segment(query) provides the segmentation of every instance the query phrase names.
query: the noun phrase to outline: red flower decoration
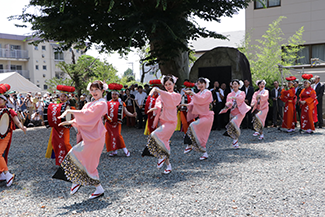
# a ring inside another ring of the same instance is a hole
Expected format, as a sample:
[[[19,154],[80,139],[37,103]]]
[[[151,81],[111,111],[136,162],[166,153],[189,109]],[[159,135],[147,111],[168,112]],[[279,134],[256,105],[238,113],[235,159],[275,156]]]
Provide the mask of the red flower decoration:
[[[291,77],[287,77],[286,80],[288,81],[292,81],[296,80],[296,77],[294,76],[289,76]]]
[[[190,87],[191,88],[195,86],[195,84],[187,81],[186,81],[182,84],[186,87]]]
[[[151,85],[161,85],[161,80],[157,79],[153,80],[150,80],[149,83]]]
[[[108,85],[108,88],[111,90],[121,90],[123,87],[123,85],[115,83],[112,83]]]
[[[62,85],[57,85],[57,90],[61,91],[70,92],[74,92],[75,91],[75,87]]]
[[[313,75],[311,74],[304,74],[303,73],[302,78],[306,80],[311,80],[309,79],[313,78]]]
[[[9,84],[0,84],[0,94],[4,94],[5,92],[9,91],[11,87],[10,86]]]

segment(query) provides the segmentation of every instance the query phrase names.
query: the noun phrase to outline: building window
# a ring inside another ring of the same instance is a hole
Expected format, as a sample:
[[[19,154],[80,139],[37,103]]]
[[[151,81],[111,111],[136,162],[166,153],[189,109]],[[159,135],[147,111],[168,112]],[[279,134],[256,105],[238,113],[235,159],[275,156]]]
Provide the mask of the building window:
[[[256,0],[254,3],[254,8],[257,9],[261,9],[267,7],[265,8],[276,7],[281,6],[281,0]]]
[[[45,56],[46,55],[42,54],[42,58],[45,58]]]
[[[37,84],[36,86],[39,87],[41,86]]]
[[[44,84],[43,87],[44,90],[47,90],[48,88],[48,86]]]
[[[19,45],[10,45],[10,50],[21,50],[21,46]]]
[[[0,64],[0,70],[3,70],[3,64]]]
[[[45,51],[46,51],[46,46],[42,46],[42,50]]]
[[[34,46],[34,50],[38,50],[38,46]]]
[[[56,52],[54,53],[55,59],[56,60],[64,60],[64,53],[62,52]]]
[[[43,65],[43,70],[47,70],[47,66],[45,65]]]
[[[11,65],[10,68],[12,70],[18,70],[16,71],[21,70],[22,70],[22,65]]]
[[[39,70],[39,66],[37,65],[35,65],[35,69],[38,70]]]

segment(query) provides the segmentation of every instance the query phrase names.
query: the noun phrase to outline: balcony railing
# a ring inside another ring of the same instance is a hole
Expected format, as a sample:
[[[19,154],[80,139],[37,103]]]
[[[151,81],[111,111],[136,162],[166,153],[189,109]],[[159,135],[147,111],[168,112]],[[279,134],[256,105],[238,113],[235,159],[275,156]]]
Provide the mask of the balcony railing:
[[[0,48],[0,58],[6,58],[23,59],[28,59],[28,51],[26,50],[12,50],[4,48]]]
[[[16,72],[23,76],[24,77],[29,80],[30,78],[29,74],[29,70],[18,70],[4,69],[0,69],[0,73],[12,72]]]

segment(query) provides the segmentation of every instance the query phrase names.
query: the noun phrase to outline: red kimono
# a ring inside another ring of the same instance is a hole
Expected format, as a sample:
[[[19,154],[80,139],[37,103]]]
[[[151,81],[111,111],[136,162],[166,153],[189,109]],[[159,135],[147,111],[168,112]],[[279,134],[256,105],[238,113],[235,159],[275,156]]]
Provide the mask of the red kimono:
[[[288,90],[284,90],[284,88],[281,92],[281,99],[284,103],[285,101],[284,113],[282,123],[282,128],[291,129],[295,129],[295,123],[297,122],[296,115],[296,110],[295,106],[296,102],[295,88],[293,87]]]
[[[105,126],[107,131],[106,133],[105,140],[107,151],[107,152],[114,151],[119,149],[126,148],[124,140],[121,134],[121,125],[123,117],[123,108],[126,106],[120,99],[115,101],[113,100],[109,100],[111,101],[107,102],[108,108],[108,115],[112,120],[112,122],[108,121],[107,120]]]
[[[307,89],[305,88],[302,90],[299,96],[300,97],[300,101],[304,101],[307,103],[303,104],[300,103],[301,109],[301,129],[306,130],[315,130],[314,123],[318,122],[317,115],[317,109],[316,104],[317,106],[318,102],[316,98],[316,94],[315,90],[311,87],[309,86]]]
[[[7,162],[8,164],[8,155],[11,143],[12,137],[12,131],[15,130],[15,125],[13,121],[13,118],[18,115],[17,114],[13,109],[8,109],[10,113],[9,117],[11,121],[11,126],[8,126],[9,130],[6,136],[2,139],[0,139],[0,173],[2,173],[4,171],[8,171]],[[4,109],[2,108],[0,108],[0,109]],[[5,108],[7,107],[3,107]]]
[[[194,119],[189,121],[188,123],[187,119],[187,115],[188,109],[186,108],[181,108],[180,117],[181,115],[182,128],[184,133],[186,134],[189,126],[193,121]],[[192,95],[184,94],[182,98],[182,105],[183,103],[186,104],[190,104],[192,100],[193,96]]]
[[[158,94],[157,96],[152,95],[154,96],[148,96],[146,101],[145,108],[145,115],[146,113],[147,115],[148,127],[149,134],[151,134],[156,128],[156,127],[152,125],[154,125],[154,121],[155,117],[153,113],[153,112],[148,113],[148,115],[147,112],[152,108],[154,108],[156,103],[156,99],[158,98]]]

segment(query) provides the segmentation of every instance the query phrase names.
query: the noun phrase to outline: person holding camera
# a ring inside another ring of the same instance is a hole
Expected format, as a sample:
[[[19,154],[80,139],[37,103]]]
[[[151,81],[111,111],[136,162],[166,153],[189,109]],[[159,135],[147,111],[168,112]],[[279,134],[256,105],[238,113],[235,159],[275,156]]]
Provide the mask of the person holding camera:
[[[33,108],[34,108],[32,95],[29,93],[28,93],[26,97],[24,102],[26,105],[27,109],[29,113],[29,114],[33,114]]]

